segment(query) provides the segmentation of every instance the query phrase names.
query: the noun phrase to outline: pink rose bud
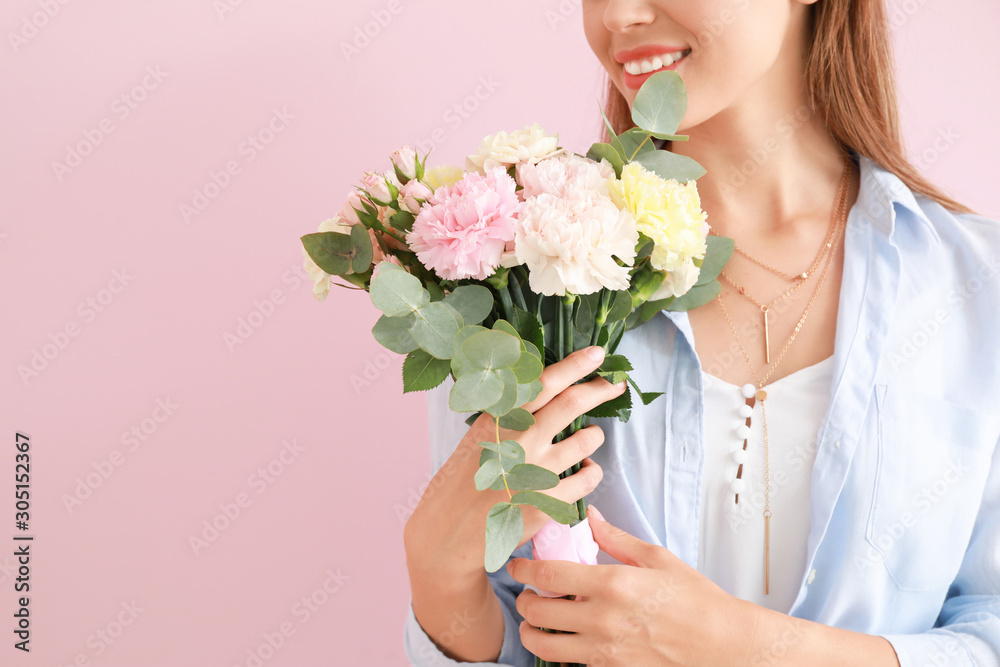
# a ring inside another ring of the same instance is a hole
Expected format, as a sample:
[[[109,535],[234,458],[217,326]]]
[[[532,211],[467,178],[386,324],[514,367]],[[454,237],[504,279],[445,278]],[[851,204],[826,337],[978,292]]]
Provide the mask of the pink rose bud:
[[[357,211],[364,210],[363,201],[361,196],[357,190],[353,190],[347,195],[347,200],[340,211],[338,216],[347,223],[352,225],[361,224]]]
[[[416,178],[416,155],[415,151],[407,146],[405,146],[391,153],[391,160],[394,166],[409,180]]]
[[[414,215],[418,214],[422,203],[431,197],[433,193],[429,186],[417,180],[410,180],[402,188],[398,202],[401,208],[409,212]]]
[[[389,190],[385,176],[376,172],[365,172],[361,180],[362,186],[369,196],[379,203],[386,204],[392,201],[393,198]]]

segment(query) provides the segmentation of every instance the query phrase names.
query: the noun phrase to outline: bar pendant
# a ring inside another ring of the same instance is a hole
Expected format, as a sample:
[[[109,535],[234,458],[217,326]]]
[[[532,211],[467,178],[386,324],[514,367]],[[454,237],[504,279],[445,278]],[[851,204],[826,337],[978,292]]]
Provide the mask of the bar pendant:
[[[763,313],[765,340],[765,359],[767,364],[771,363],[770,362],[769,351],[769,338],[768,315],[768,311],[764,308]]]
[[[765,523],[765,594],[769,594],[769,532],[770,512],[768,511],[764,513]]]

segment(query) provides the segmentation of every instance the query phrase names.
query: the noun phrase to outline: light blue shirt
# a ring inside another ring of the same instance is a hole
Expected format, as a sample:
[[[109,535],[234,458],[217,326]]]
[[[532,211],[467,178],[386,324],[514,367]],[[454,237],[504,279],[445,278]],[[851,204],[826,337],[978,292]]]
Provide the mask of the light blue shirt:
[[[1000,667],[1000,240],[1000,223],[982,216],[952,213],[910,189],[896,177],[862,156],[860,196],[850,211],[845,238],[845,262],[837,317],[831,402],[820,427],[810,483],[811,517],[805,572],[788,614],[836,627],[883,636],[893,645],[902,666]],[[634,365],[633,377],[643,390],[666,392],[648,406],[637,405],[628,424],[598,419],[607,439],[592,458],[605,470],[604,480],[588,498],[611,523],[644,540],[667,548],[690,566],[697,568],[704,447],[702,364],[712,364],[697,357],[687,313],[662,313],[625,336],[619,349]],[[405,649],[415,667],[463,664],[496,664],[533,667],[533,658],[521,645],[515,599],[524,587],[501,569],[489,575],[502,607],[506,627],[498,663],[457,663],[443,656],[416,621],[411,607],[404,627]],[[431,461],[436,472],[452,453],[466,429],[462,417],[448,411],[446,385],[429,394]],[[513,556],[531,558],[530,542],[518,549]],[[599,562],[617,562],[601,552]]]

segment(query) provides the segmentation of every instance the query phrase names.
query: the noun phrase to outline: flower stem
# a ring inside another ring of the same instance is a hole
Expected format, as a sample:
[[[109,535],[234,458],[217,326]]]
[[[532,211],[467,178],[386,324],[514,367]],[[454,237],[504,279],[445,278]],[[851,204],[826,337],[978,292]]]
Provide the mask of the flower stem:
[[[517,274],[512,271],[512,274],[509,278],[508,283],[512,288],[511,292],[512,292],[514,300],[518,307],[526,311],[528,310]]]
[[[503,310],[505,319],[509,321],[513,321],[513,306],[508,286],[503,287],[498,289],[498,292]]]

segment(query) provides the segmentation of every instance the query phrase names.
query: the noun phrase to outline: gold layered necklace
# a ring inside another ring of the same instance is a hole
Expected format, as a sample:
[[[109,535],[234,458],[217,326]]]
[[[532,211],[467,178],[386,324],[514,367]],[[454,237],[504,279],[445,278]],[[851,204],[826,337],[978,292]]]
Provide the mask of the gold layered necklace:
[[[764,524],[765,594],[769,594],[770,532],[770,520],[772,515],[770,502],[769,440],[766,414],[767,382],[779,365],[804,324],[809,313],[821,290],[833,261],[846,225],[848,196],[853,163],[848,156],[832,217],[831,233],[820,252],[819,257],[829,253],[813,293],[793,331],[774,362],[763,376],[758,374],[738,334],[720,293],[717,298],[727,321],[751,373],[756,381],[756,385],[747,384],[740,389],[746,401],[739,414],[747,419],[737,432],[743,437],[743,447],[738,458],[739,466],[737,477],[738,482],[734,480],[735,503],[739,503],[739,490],[742,484],[743,463],[750,433],[749,428],[753,405],[752,399],[760,402],[763,431],[765,463],[764,470],[765,504],[763,512]],[[767,340],[767,307],[761,307],[764,314],[765,342]],[[750,299],[745,290],[738,288],[739,292]],[[793,289],[777,299],[786,299]],[[807,280],[807,276],[793,287],[803,284]],[[766,359],[769,364],[769,352],[765,350]]]

